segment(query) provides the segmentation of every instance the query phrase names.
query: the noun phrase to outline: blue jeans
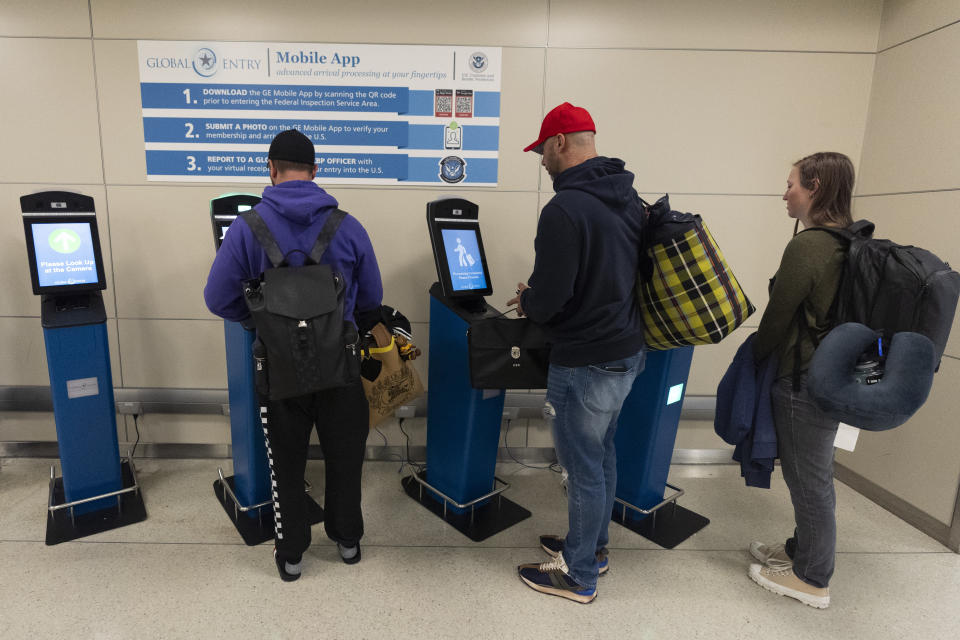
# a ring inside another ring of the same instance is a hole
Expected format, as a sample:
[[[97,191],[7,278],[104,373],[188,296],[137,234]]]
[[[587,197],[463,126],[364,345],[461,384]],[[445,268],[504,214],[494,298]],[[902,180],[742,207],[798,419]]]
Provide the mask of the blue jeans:
[[[569,529],[565,542],[563,555],[571,577],[583,587],[595,588],[598,574],[598,565],[595,554],[609,542],[608,527],[613,510],[616,485],[616,456],[614,440],[620,409],[643,365],[645,351],[626,358],[582,367],[567,367],[550,364],[544,416],[552,422],[555,449],[560,463],[567,471]]]
[[[835,508],[836,504],[833,475],[834,445],[838,423],[823,414],[808,397],[805,375],[801,380],[801,391],[792,391],[792,376],[776,381],[771,391],[773,411],[782,471],[794,508],[796,525],[794,536],[786,542],[786,551],[793,560],[793,569],[798,578],[814,587],[826,588],[834,571],[836,538]]]

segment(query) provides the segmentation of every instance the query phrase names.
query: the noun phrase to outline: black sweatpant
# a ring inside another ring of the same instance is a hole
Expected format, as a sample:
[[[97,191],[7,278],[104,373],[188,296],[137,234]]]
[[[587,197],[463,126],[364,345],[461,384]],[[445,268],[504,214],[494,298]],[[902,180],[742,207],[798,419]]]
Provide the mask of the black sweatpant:
[[[266,429],[268,455],[272,474],[277,550],[279,558],[295,562],[310,545],[311,533],[307,517],[304,476],[311,430],[316,425],[325,465],[324,527],[329,538],[346,546],[354,546],[364,534],[361,507],[361,474],[368,429],[368,403],[358,380],[354,385],[285,400],[269,402]]]

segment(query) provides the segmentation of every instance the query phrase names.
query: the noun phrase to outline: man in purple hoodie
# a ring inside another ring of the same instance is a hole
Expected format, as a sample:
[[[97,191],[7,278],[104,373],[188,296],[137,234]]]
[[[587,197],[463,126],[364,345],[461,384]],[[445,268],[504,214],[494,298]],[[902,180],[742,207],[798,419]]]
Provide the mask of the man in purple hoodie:
[[[619,159],[598,156],[595,146],[595,125],[588,111],[564,102],[544,116],[539,138],[523,150],[542,154],[542,163],[552,179],[556,193],[540,214],[535,242],[535,265],[528,284],[518,283],[517,296],[506,304],[517,304],[519,313],[542,325],[552,344],[544,416],[553,423],[554,446],[560,463],[567,472],[569,531],[565,538],[552,535],[540,536],[540,545],[554,560],[519,566],[519,577],[534,590],[589,604],[597,595],[597,577],[609,568],[606,546],[616,487],[616,455],[613,441],[620,409],[644,363],[644,336],[635,290],[644,213],[633,185],[634,177]]]
[[[336,544],[342,560],[350,565],[360,560],[359,541],[363,533],[361,506],[361,471],[368,429],[368,405],[359,379],[352,385],[269,403],[268,450],[274,481],[274,505],[277,529],[274,556],[281,578],[288,582],[300,577],[302,556],[312,541],[304,491],[304,476],[310,432],[316,426],[325,462],[325,531]],[[330,213],[336,209],[339,202],[313,182],[317,172],[313,142],[293,128],[276,135],[268,152],[268,165],[272,186],[265,188],[256,209],[292,266],[302,266]],[[321,260],[345,278],[344,317],[364,331],[379,320],[382,291],[381,277],[370,238],[358,220],[347,214]],[[212,313],[231,321],[242,321],[250,317],[242,292],[242,281],[258,277],[272,265],[246,222],[239,218],[230,226],[211,268],[203,296]]]

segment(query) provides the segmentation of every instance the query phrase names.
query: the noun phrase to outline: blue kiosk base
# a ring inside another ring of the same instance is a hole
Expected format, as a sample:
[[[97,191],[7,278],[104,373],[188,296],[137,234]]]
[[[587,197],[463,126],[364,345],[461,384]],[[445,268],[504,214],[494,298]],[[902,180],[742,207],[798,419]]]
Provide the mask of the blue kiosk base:
[[[73,540],[112,529],[137,523],[145,520],[147,516],[144,501],[137,482],[134,467],[128,459],[122,459],[121,464],[122,490],[101,496],[96,496],[88,500],[110,499],[113,504],[107,507],[82,513],[66,502],[62,477],[56,477],[53,466],[51,468],[48,514],[45,543],[49,546]]]
[[[214,493],[227,515],[233,523],[247,546],[254,546],[273,539],[275,534],[274,523],[273,505],[272,500],[261,504],[248,507],[240,507],[235,497],[235,491],[234,476],[225,476],[221,475],[213,484]],[[318,524],[324,520],[324,510],[310,495],[306,495],[308,519],[311,525]]]
[[[644,368],[623,405],[615,438],[617,453],[617,486],[613,520],[665,548],[672,549],[710,523],[708,519],[678,505],[676,500],[685,494],[683,490],[668,483],[668,474],[677,434],[683,399],[693,354],[693,346],[664,351],[647,351]],[[665,488],[674,492],[665,497]]]
[[[412,475],[402,479],[401,484],[406,494],[474,542],[480,542],[514,525],[531,516],[531,512],[514,502],[498,494],[485,503],[460,512],[452,508],[447,509],[447,503],[430,495],[429,489],[425,490],[423,485]]]

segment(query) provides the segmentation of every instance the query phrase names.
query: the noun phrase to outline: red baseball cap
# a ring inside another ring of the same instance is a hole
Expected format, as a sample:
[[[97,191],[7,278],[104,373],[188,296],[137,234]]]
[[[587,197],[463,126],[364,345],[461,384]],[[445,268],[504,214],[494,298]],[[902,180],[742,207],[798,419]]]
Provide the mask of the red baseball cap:
[[[564,102],[547,113],[542,123],[539,136],[537,140],[524,148],[524,153],[533,150],[538,152],[546,139],[561,133],[570,133],[582,131],[589,131],[596,132],[595,124],[588,111],[581,107],[574,106],[568,102]]]

